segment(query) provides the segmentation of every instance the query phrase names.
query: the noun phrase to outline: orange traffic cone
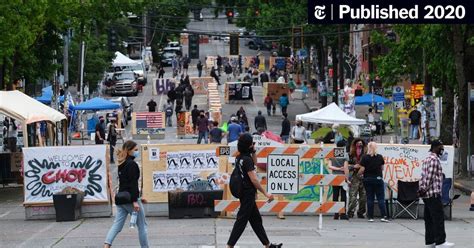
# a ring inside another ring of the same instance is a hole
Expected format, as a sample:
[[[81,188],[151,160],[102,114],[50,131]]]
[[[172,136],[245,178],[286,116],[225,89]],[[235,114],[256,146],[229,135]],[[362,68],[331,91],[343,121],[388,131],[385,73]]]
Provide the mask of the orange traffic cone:
[[[474,211],[474,192],[472,192],[471,195],[471,204],[470,211]]]

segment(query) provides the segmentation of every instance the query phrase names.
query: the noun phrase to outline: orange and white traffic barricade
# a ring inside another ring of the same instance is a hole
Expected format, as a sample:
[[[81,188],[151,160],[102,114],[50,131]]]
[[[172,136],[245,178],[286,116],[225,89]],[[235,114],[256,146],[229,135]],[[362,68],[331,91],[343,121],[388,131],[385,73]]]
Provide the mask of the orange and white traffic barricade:
[[[288,213],[307,213],[320,214],[341,213],[345,212],[345,202],[326,202],[322,203],[309,201],[274,201],[270,202],[262,200],[256,202],[260,212],[268,212],[277,213],[281,212]],[[240,202],[237,200],[216,200],[214,210],[216,211],[233,212],[237,211],[240,206]]]

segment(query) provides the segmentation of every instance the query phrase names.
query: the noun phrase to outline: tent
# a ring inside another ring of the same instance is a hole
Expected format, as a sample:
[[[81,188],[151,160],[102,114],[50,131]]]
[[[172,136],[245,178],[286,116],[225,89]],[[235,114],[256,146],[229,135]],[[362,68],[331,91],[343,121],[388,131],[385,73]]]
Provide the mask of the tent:
[[[27,124],[29,124],[41,121],[49,121],[54,123],[59,122],[66,119],[66,116],[52,108],[41,103],[27,95],[19,91],[15,90],[16,91],[0,91],[0,113],[4,113],[4,114],[21,122],[23,126],[23,143],[26,148],[28,145]]]
[[[44,121],[59,122],[66,119],[66,116],[52,108],[45,105],[41,103],[27,95],[19,91],[0,91],[0,112],[2,112],[9,116],[18,120],[25,124],[29,124],[40,121]]]
[[[141,63],[136,61],[135,61],[131,59],[123,54],[117,51],[116,53],[115,51],[115,56],[116,56],[114,60],[113,61],[113,65],[114,67],[123,66],[138,65]]]
[[[359,96],[355,97],[355,105],[373,105],[371,104],[377,105],[378,102],[382,102],[385,104],[390,104],[391,102],[392,101],[388,99],[378,95],[374,95],[370,93],[367,93],[362,96]]]
[[[71,106],[71,109],[75,111],[84,110],[102,110],[117,109],[121,107],[120,104],[116,103],[113,102],[102,98],[97,97],[81,103],[75,106]]]
[[[316,123],[329,124],[333,124],[356,125],[361,125],[366,123],[366,121],[362,119],[358,119],[351,116],[347,114],[342,110],[334,103],[331,104],[319,110],[312,112],[304,114],[298,115],[296,116],[296,120],[301,120],[304,122]]]
[[[47,104],[49,105],[51,102],[53,94],[52,87],[53,86],[48,86],[42,89],[42,94],[40,97],[36,97],[35,99],[42,103]],[[60,96],[59,101],[62,102],[64,101],[64,96]]]

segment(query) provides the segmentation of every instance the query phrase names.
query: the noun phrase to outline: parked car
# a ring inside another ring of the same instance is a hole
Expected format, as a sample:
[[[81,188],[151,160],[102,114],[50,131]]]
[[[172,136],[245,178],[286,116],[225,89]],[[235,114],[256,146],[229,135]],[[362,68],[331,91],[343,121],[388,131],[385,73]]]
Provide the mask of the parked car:
[[[136,74],[137,78],[137,83],[143,86],[146,85],[147,81],[147,72],[145,68],[144,64],[142,60],[134,60],[139,63],[139,64],[131,66],[125,68],[124,71],[132,71]]]
[[[169,43],[168,41],[167,47],[181,47],[180,43],[177,41],[170,41]]]
[[[120,104],[120,105],[122,108],[124,123],[126,125],[128,125],[128,121],[132,119],[133,107],[133,102],[130,102],[130,100],[128,97],[124,96],[120,97],[110,99],[110,101]]]
[[[164,66],[170,66],[172,65],[172,61],[176,54],[175,52],[169,52],[169,51],[161,54],[161,65]]]
[[[163,53],[169,52],[174,53],[177,55],[181,56],[182,54],[182,47],[180,46],[176,47],[166,47],[163,49]]]
[[[271,50],[271,46],[266,43],[265,41],[258,37],[251,37],[246,44],[248,45],[249,49],[260,50]]]
[[[123,94],[128,95],[132,95],[137,96],[138,94],[137,79],[137,75],[132,71],[119,71],[121,72],[116,72],[113,74],[112,81],[112,95],[121,95]]]

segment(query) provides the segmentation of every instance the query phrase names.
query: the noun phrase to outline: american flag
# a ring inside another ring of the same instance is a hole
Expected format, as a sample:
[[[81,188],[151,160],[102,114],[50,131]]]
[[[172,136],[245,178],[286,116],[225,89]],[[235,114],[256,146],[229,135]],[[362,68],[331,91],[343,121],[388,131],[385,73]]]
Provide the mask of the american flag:
[[[163,112],[145,112],[143,113],[136,113],[136,128],[164,128]]]

